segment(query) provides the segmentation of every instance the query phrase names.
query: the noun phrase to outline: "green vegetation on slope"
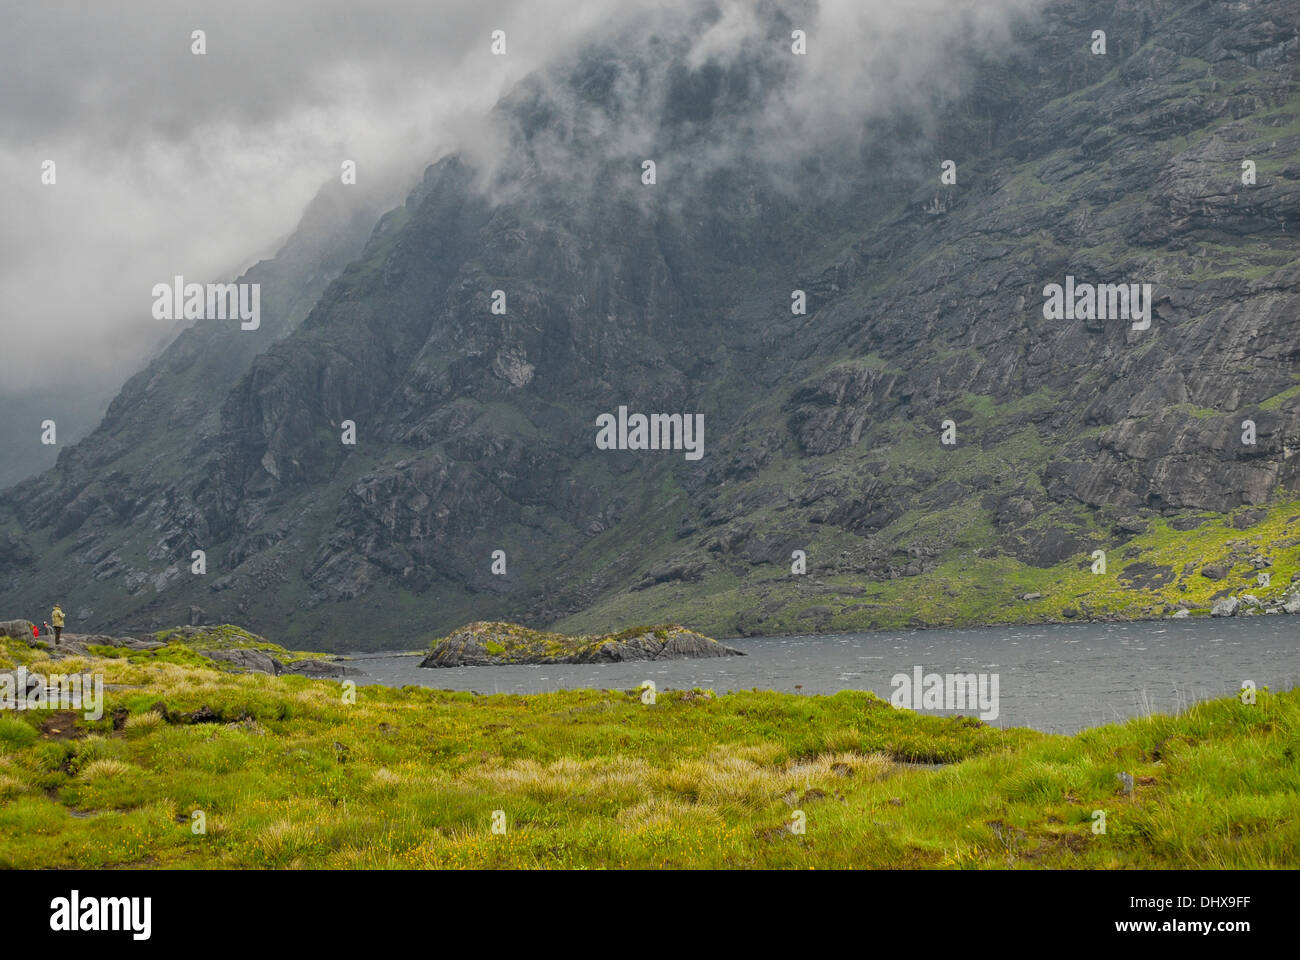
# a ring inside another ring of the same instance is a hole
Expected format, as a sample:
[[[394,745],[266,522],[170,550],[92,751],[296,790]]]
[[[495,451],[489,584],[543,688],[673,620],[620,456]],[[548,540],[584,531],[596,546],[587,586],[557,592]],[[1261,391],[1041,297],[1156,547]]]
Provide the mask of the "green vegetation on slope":
[[[717,636],[865,630],[926,626],[966,626],[993,623],[1058,622],[1074,618],[1155,618],[1185,608],[1193,615],[1205,615],[1221,596],[1249,594],[1268,604],[1294,594],[1300,575],[1300,502],[1288,498],[1272,504],[1261,519],[1242,529],[1236,513],[1226,516],[1209,512],[1179,522],[1200,522],[1194,529],[1174,530],[1170,520],[1155,518],[1144,533],[1126,536],[1097,531],[1095,543],[1108,554],[1105,574],[1094,574],[1090,551],[1048,567],[1035,567],[992,549],[972,552],[959,545],[940,556],[935,566],[915,575],[872,581],[850,574],[822,573],[821,567],[837,553],[838,543],[812,540],[808,546],[808,574],[800,576],[775,563],[766,577],[757,571],[742,583],[722,576],[690,584],[668,583],[613,598],[558,624],[564,630],[582,630],[594,622],[640,621],[670,603],[690,627]],[[960,527],[968,503],[955,505],[944,515],[952,530]],[[1202,575],[1203,569],[1221,565],[1226,575],[1216,580]],[[1267,574],[1268,586],[1259,584],[1260,572]]]

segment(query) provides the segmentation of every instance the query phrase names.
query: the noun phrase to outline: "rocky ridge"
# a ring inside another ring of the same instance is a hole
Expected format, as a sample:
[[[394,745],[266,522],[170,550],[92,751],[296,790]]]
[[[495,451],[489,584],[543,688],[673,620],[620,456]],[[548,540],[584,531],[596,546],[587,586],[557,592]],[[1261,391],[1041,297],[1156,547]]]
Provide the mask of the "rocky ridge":
[[[20,640],[41,650],[52,660],[103,655],[97,648],[114,648],[124,655],[161,653],[159,659],[166,659],[166,654],[181,648],[202,658],[235,671],[261,673],[272,675],[293,674],[318,678],[335,678],[361,675],[361,671],[334,658],[299,655],[271,643],[264,638],[228,624],[209,628],[184,626],[150,635],[136,637],[63,633],[57,646],[48,635],[33,636],[33,623],[23,620],[0,621],[0,636]]]

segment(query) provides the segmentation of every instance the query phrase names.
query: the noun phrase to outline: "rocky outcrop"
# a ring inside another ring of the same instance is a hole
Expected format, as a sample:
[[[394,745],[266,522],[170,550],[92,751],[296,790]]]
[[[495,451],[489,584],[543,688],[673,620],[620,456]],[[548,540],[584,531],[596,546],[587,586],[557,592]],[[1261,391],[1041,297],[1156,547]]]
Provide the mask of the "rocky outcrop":
[[[243,670],[274,675],[278,675],[285,670],[284,665],[278,660],[259,650],[243,648],[224,650],[209,650],[205,655],[212,659],[228,663],[237,668]]]
[[[29,645],[39,647],[47,651],[49,656],[54,659],[61,659],[73,656],[94,656],[92,647],[111,647],[124,650],[141,651],[155,650],[166,646],[166,644],[148,637],[118,637],[106,635],[91,635],[63,633],[57,645],[52,634],[33,637],[29,629],[25,637],[20,635],[15,638],[25,640]]]
[[[316,678],[336,678],[363,675],[363,671],[339,662],[331,660],[310,658],[301,660],[282,666],[281,672]]]
[[[528,629],[515,624],[496,622],[476,622],[456,631],[434,644],[432,651],[421,663],[421,667],[447,667],[516,664],[571,663],[613,663],[617,662],[743,656],[744,652],[677,625],[637,628],[610,635],[572,637]]]
[[[262,637],[230,624],[205,626],[181,626],[160,634],[165,639],[183,642],[210,659],[228,664],[238,670],[276,675],[288,673],[320,678],[333,678],[361,675],[361,671],[329,658],[294,655]]]
[[[146,652],[165,649],[173,642],[183,643],[210,660],[223,664],[237,671],[278,675],[291,673],[314,678],[338,678],[363,675],[362,671],[331,658],[311,656],[296,658],[262,638],[230,625],[210,627],[181,626],[155,635],[139,637],[117,637],[105,635],[64,634],[56,646],[52,637],[33,637],[27,621],[0,621],[0,636],[9,636],[41,649],[53,660],[75,657],[95,657],[104,651],[94,649],[107,647],[121,650]],[[259,644],[282,655],[278,657],[251,644]],[[15,633],[4,633],[5,624],[14,625]]]
[[[1248,591],[1237,594],[1227,592],[1217,597],[1211,606],[1210,613],[1211,617],[1230,617],[1275,614],[1300,615],[1300,584],[1292,584],[1289,590],[1265,600]],[[1187,610],[1179,610],[1174,616],[1187,616]]]
[[[221,650],[206,650],[203,654],[211,659],[227,663],[241,670],[272,675],[293,674],[316,678],[336,678],[362,675],[362,671],[334,660],[313,658],[307,658],[286,663],[260,650],[248,648],[237,648]]]

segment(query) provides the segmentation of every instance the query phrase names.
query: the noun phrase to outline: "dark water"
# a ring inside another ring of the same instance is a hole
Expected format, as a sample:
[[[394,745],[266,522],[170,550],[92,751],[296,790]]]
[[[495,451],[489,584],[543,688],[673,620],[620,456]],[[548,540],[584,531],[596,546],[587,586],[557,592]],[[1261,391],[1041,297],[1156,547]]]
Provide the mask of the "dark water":
[[[601,665],[500,666],[420,669],[418,656],[356,654],[353,665],[367,672],[359,683],[410,684],[483,693],[533,693],[577,688],[630,689],[652,680],[658,689],[711,688],[718,693],[754,688],[825,695],[845,689],[870,690],[888,699],[893,676],[921,666],[925,673],[996,673],[1000,681],[997,724],[1066,733],[1151,712],[1173,712],[1202,699],[1236,694],[1245,680],[1280,691],[1300,683],[1300,617],[1277,615],[1235,619],[1028,626],[771,637],[725,641],[749,654],[745,657]],[[976,714],[968,709],[933,712]]]

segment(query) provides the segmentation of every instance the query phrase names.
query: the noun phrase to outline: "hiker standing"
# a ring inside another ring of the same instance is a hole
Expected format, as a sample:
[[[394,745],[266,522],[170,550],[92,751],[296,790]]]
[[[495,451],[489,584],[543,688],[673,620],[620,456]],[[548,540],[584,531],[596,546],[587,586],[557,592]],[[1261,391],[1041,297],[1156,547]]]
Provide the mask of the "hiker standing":
[[[55,637],[55,642],[56,646],[59,644],[64,623],[64,613],[59,604],[56,603],[51,613],[51,619]]]

